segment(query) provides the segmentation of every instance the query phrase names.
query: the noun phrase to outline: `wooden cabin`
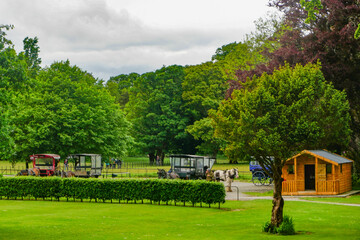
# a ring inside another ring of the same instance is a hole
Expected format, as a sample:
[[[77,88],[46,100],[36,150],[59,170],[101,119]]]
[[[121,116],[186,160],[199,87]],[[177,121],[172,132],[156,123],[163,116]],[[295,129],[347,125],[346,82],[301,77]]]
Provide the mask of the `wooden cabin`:
[[[305,150],[300,153],[287,160],[282,170],[282,176],[284,180],[282,184],[282,195],[335,195],[352,190],[352,183],[351,174],[353,161],[341,156],[325,150]]]

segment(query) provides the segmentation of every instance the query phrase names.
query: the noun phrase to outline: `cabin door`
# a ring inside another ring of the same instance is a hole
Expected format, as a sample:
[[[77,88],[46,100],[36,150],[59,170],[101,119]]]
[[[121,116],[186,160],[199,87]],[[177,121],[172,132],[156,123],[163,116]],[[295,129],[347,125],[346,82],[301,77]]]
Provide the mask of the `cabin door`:
[[[305,165],[305,190],[315,190],[315,165]]]

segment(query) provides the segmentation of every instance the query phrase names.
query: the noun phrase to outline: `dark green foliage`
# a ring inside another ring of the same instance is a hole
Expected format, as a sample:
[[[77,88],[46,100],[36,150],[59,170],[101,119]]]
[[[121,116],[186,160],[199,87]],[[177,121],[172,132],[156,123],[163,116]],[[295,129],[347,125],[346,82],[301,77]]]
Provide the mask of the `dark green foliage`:
[[[174,65],[172,66],[164,67],[154,72],[145,73],[140,76],[133,82],[133,86],[129,90],[129,101],[126,105],[125,109],[127,118],[132,124],[132,133],[136,143],[135,146],[140,152],[149,154],[150,164],[155,161],[156,156],[159,156],[162,163],[165,154],[173,152],[194,152],[192,143],[193,139],[189,134],[185,132],[185,128],[189,123],[189,119],[185,113],[184,106],[184,102],[182,98],[182,85],[185,75],[184,68],[181,66]]]
[[[167,202],[172,201],[179,202],[204,203],[208,204],[221,203],[225,202],[225,192],[223,184],[203,181],[193,181],[146,179],[145,180],[135,179],[116,180],[110,179],[96,179],[52,178],[20,177],[18,178],[0,178],[0,196],[10,198],[22,198],[26,197],[43,198],[58,198],[62,197],[73,200],[77,199],[102,200],[134,201],[147,200],[155,202]]]
[[[277,228],[277,232],[281,235],[294,235],[295,233],[294,225],[291,217],[285,215],[283,219],[283,221],[279,227]]]
[[[294,235],[295,233],[294,225],[291,217],[285,215],[283,218],[283,221],[279,227],[276,227],[269,221],[264,224],[262,231],[274,234],[287,235]]]
[[[265,232],[271,233],[275,234],[276,232],[276,227],[273,225],[272,225],[270,221],[267,221],[264,225],[262,231]]]
[[[353,174],[352,177],[352,183],[353,189],[357,189],[360,188],[360,176],[357,174]]]

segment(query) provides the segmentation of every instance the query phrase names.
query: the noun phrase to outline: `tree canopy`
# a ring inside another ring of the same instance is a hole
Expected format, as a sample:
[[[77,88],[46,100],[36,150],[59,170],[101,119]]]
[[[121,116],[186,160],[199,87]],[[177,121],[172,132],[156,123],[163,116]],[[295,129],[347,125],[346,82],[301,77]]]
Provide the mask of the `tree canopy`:
[[[265,64],[260,64],[250,71],[240,69],[237,73],[238,79],[237,84],[232,84],[228,91],[227,96],[230,96],[233,89],[239,89],[243,87],[243,83],[249,80],[255,75],[260,76],[265,72],[270,74],[277,68],[284,65],[285,62],[292,66],[299,64],[315,63],[320,60],[322,67],[322,71],[326,80],[333,83],[335,88],[341,90],[345,90],[350,104],[352,137],[349,145],[346,151],[347,156],[355,160],[357,172],[360,172],[360,138],[359,134],[360,130],[360,101],[359,62],[360,42],[353,37],[360,20],[360,6],[357,0],[324,0],[320,2],[316,0],[309,1],[289,0],[271,0],[269,4],[283,12],[283,23],[286,27],[282,33],[274,36],[280,45],[273,51],[262,51],[268,60]]]
[[[107,156],[121,156],[125,154],[128,138],[127,136],[129,125],[119,107],[114,103],[113,99],[109,94],[102,86],[97,84],[95,79],[89,74],[81,70],[75,66],[71,66],[69,61],[64,62],[57,62],[40,72],[37,78],[36,88],[20,96],[15,99],[15,111],[13,115],[13,122],[15,126],[14,134],[16,158],[26,158],[30,153],[47,152],[52,152],[57,153],[64,157],[71,153],[77,153],[81,152],[90,153],[98,153]]]
[[[132,124],[132,132],[139,149],[143,152],[148,153],[151,163],[155,161],[155,156],[159,156],[162,160],[166,153],[177,151],[193,152],[191,142],[193,141],[191,136],[184,131],[188,124],[189,119],[184,110],[184,102],[182,98],[182,84],[185,75],[183,66],[172,65],[172,66],[164,67],[154,72],[146,73],[137,78],[133,85],[129,90],[129,101],[126,107],[127,117]]]
[[[211,115],[215,123],[215,135],[228,141],[227,150],[229,155],[236,155],[241,158],[251,157],[259,162],[262,166],[274,180],[274,203],[272,219],[272,223],[277,226],[282,222],[282,212],[283,200],[281,196],[282,170],[286,160],[296,153],[304,149],[326,148],[330,150],[340,151],[345,149],[349,140],[350,132],[350,126],[349,106],[345,93],[335,89],[332,84],[328,84],[325,80],[319,64],[309,64],[305,66],[297,65],[293,68],[287,64],[275,70],[271,75],[265,74],[253,80],[256,84],[251,87],[234,91],[231,98],[223,102],[217,111],[213,111]]]

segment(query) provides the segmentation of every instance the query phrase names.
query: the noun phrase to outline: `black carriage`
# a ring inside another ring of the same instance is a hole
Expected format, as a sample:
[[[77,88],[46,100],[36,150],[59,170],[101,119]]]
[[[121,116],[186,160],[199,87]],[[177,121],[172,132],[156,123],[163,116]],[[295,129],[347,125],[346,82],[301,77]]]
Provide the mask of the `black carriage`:
[[[216,160],[216,158],[204,156],[192,155],[179,154],[177,155],[171,155],[170,157],[171,171],[176,173],[180,178],[185,179],[205,179],[206,170],[211,169],[214,164]]]
[[[264,170],[260,165],[258,161],[253,161],[255,160],[251,161],[250,162],[249,166],[251,173],[252,171],[252,181],[256,186],[263,185],[269,185],[271,184],[273,180]]]

